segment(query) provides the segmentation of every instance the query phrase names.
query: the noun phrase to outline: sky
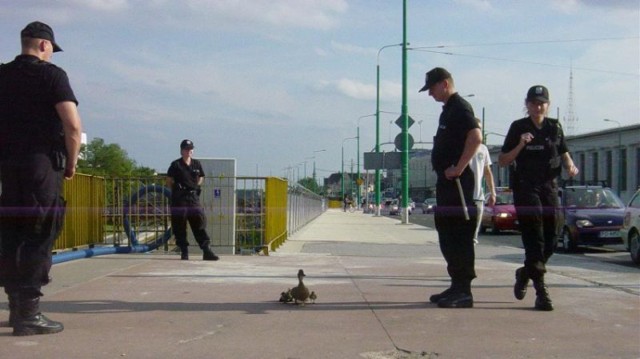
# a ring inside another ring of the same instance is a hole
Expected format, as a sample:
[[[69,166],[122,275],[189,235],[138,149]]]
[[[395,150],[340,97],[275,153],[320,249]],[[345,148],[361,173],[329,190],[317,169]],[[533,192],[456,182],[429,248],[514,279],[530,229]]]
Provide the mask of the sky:
[[[315,163],[318,179],[341,170],[344,150],[345,171],[355,170],[357,147],[355,137],[360,129],[360,153],[371,151],[375,147],[376,67],[380,68],[380,142],[392,142],[401,129],[393,123],[400,115],[402,104],[402,46],[403,36],[403,1],[397,0],[0,0],[0,62],[10,62],[19,52],[19,31],[34,19],[50,25],[63,52],[54,54],[52,62],[66,70],[79,102],[79,110],[88,141],[98,137],[121,146],[136,163],[165,174],[170,162],[179,157],[180,140],[190,139],[195,143],[195,158],[236,158],[238,176],[311,177]],[[484,119],[488,144],[501,144],[511,122],[524,116],[524,98],[529,87],[539,84],[548,87],[551,96],[550,117],[560,117],[568,136],[640,123],[640,0],[407,0],[407,109],[415,123],[409,130],[417,148],[431,148],[442,104],[420,92],[426,71],[438,65],[451,71],[458,91],[473,105],[476,116]],[[383,144],[380,151],[394,151],[393,144]]]

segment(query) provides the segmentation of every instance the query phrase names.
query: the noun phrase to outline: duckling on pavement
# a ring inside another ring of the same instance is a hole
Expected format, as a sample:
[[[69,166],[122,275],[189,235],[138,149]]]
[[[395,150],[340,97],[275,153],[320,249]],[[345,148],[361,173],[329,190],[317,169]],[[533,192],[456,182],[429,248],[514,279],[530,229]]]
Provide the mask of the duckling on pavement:
[[[293,298],[291,294],[291,289],[289,289],[285,292],[282,292],[279,300],[280,302],[287,303],[293,301]]]
[[[304,285],[303,281],[303,277],[305,276],[304,272],[301,268],[298,272],[298,280],[299,282],[298,286],[291,289],[291,294],[296,304],[300,303],[302,305],[309,299],[310,293],[309,289]]]
[[[313,291],[311,291],[309,298],[312,302],[313,303],[315,303],[315,301],[317,298],[317,296],[315,292]]]

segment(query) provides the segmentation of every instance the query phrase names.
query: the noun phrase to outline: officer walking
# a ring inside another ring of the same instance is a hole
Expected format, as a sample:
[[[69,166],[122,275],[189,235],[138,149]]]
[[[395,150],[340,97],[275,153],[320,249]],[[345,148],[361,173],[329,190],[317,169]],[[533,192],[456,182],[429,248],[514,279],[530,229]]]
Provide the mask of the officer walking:
[[[546,271],[546,264],[556,247],[559,230],[558,193],[556,178],[561,174],[561,164],[572,178],[579,172],[568,151],[561,125],[558,120],[546,117],[549,107],[549,93],[546,87],[537,84],[528,90],[525,101],[528,116],[515,121],[511,124],[499,156],[499,164],[504,167],[515,163],[512,187],[514,194],[514,202],[520,226],[525,255],[524,267],[518,268],[515,275],[514,295],[519,301],[525,297],[530,278],[536,290],[535,310],[550,311],[554,309],[544,278]]]
[[[203,253],[203,260],[216,261],[220,258],[210,250],[210,239],[205,230],[206,226],[206,219],[204,211],[199,202],[200,187],[204,180],[204,172],[201,163],[197,160],[192,158],[194,145],[191,140],[185,139],[180,143],[181,157],[170,164],[166,185],[172,190],[171,201],[171,224],[176,240],[176,245],[181,249],[181,260],[188,260],[187,221],[190,226],[194,236]]]
[[[437,67],[426,73],[425,85],[418,92],[428,91],[435,101],[444,103],[434,141],[432,153],[432,165],[437,174],[436,191],[437,204],[434,216],[435,226],[438,232],[440,248],[447,263],[447,270],[451,280],[451,286],[443,292],[430,296],[430,302],[437,303],[439,307],[452,308],[468,308],[473,306],[473,297],[471,291],[471,282],[476,276],[474,265],[475,257],[473,240],[478,218],[473,196],[475,178],[472,170],[468,165],[482,142],[481,132],[475,118],[471,105],[456,92],[453,79],[450,73],[444,68]],[[463,207],[467,206],[469,219],[465,218]],[[461,185],[463,200],[457,185]]]
[[[0,65],[0,178],[2,182],[2,193],[0,199],[0,283],[8,296],[10,312],[9,325],[13,327],[13,335],[19,336],[56,333],[63,330],[63,324],[49,319],[39,311],[39,302],[42,295],[41,287],[50,281],[49,274],[52,263],[52,249],[55,241],[62,228],[66,202],[61,198],[63,178],[71,179],[74,175],[81,143],[81,121],[77,109],[78,102],[72,90],[66,72],[49,62],[53,53],[63,51],[56,42],[52,28],[41,22],[31,22],[21,32],[21,54],[8,64]]]

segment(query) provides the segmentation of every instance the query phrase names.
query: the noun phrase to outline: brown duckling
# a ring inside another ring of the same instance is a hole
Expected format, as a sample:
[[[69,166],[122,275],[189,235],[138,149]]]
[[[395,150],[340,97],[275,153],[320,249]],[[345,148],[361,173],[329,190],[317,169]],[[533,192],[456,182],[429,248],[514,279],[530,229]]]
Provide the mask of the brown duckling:
[[[303,305],[309,297],[310,293],[309,289],[305,286],[303,282],[303,278],[305,275],[301,268],[298,272],[298,278],[299,282],[298,286],[291,289],[291,294],[296,304],[299,302]]]
[[[291,294],[291,289],[289,289],[285,292],[282,292],[279,301],[285,303],[287,303],[293,301],[293,298]]]
[[[309,299],[313,302],[311,303],[315,303],[315,301],[317,298],[317,296],[315,292],[313,291],[312,290],[309,296]]]

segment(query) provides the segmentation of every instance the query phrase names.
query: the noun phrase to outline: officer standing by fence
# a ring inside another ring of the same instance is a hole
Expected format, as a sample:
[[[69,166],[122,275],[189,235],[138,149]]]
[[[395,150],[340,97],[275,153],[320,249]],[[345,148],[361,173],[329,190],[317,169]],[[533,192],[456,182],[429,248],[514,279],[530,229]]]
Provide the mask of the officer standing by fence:
[[[197,160],[192,158],[194,145],[191,140],[185,139],[180,143],[181,157],[172,162],[168,170],[167,179],[167,187],[171,188],[171,221],[172,229],[176,239],[176,245],[181,249],[181,260],[188,260],[187,221],[190,226],[194,236],[203,253],[203,260],[211,260],[215,261],[220,258],[210,250],[210,239],[206,232],[206,217],[199,201],[199,197],[204,179],[204,172],[201,163]]]
[[[54,243],[62,228],[66,203],[62,197],[63,178],[71,179],[74,175],[81,143],[81,121],[77,109],[77,100],[72,90],[66,72],[50,63],[52,54],[62,50],[55,40],[52,28],[41,22],[31,22],[21,32],[21,54],[8,64],[0,65],[0,167],[2,186],[2,194],[0,200],[0,282],[8,296],[10,312],[9,325],[13,327],[13,335],[19,336],[56,333],[63,330],[63,324],[49,319],[39,311],[39,301],[42,294],[41,287],[50,281],[49,274],[52,263],[52,250]]]

